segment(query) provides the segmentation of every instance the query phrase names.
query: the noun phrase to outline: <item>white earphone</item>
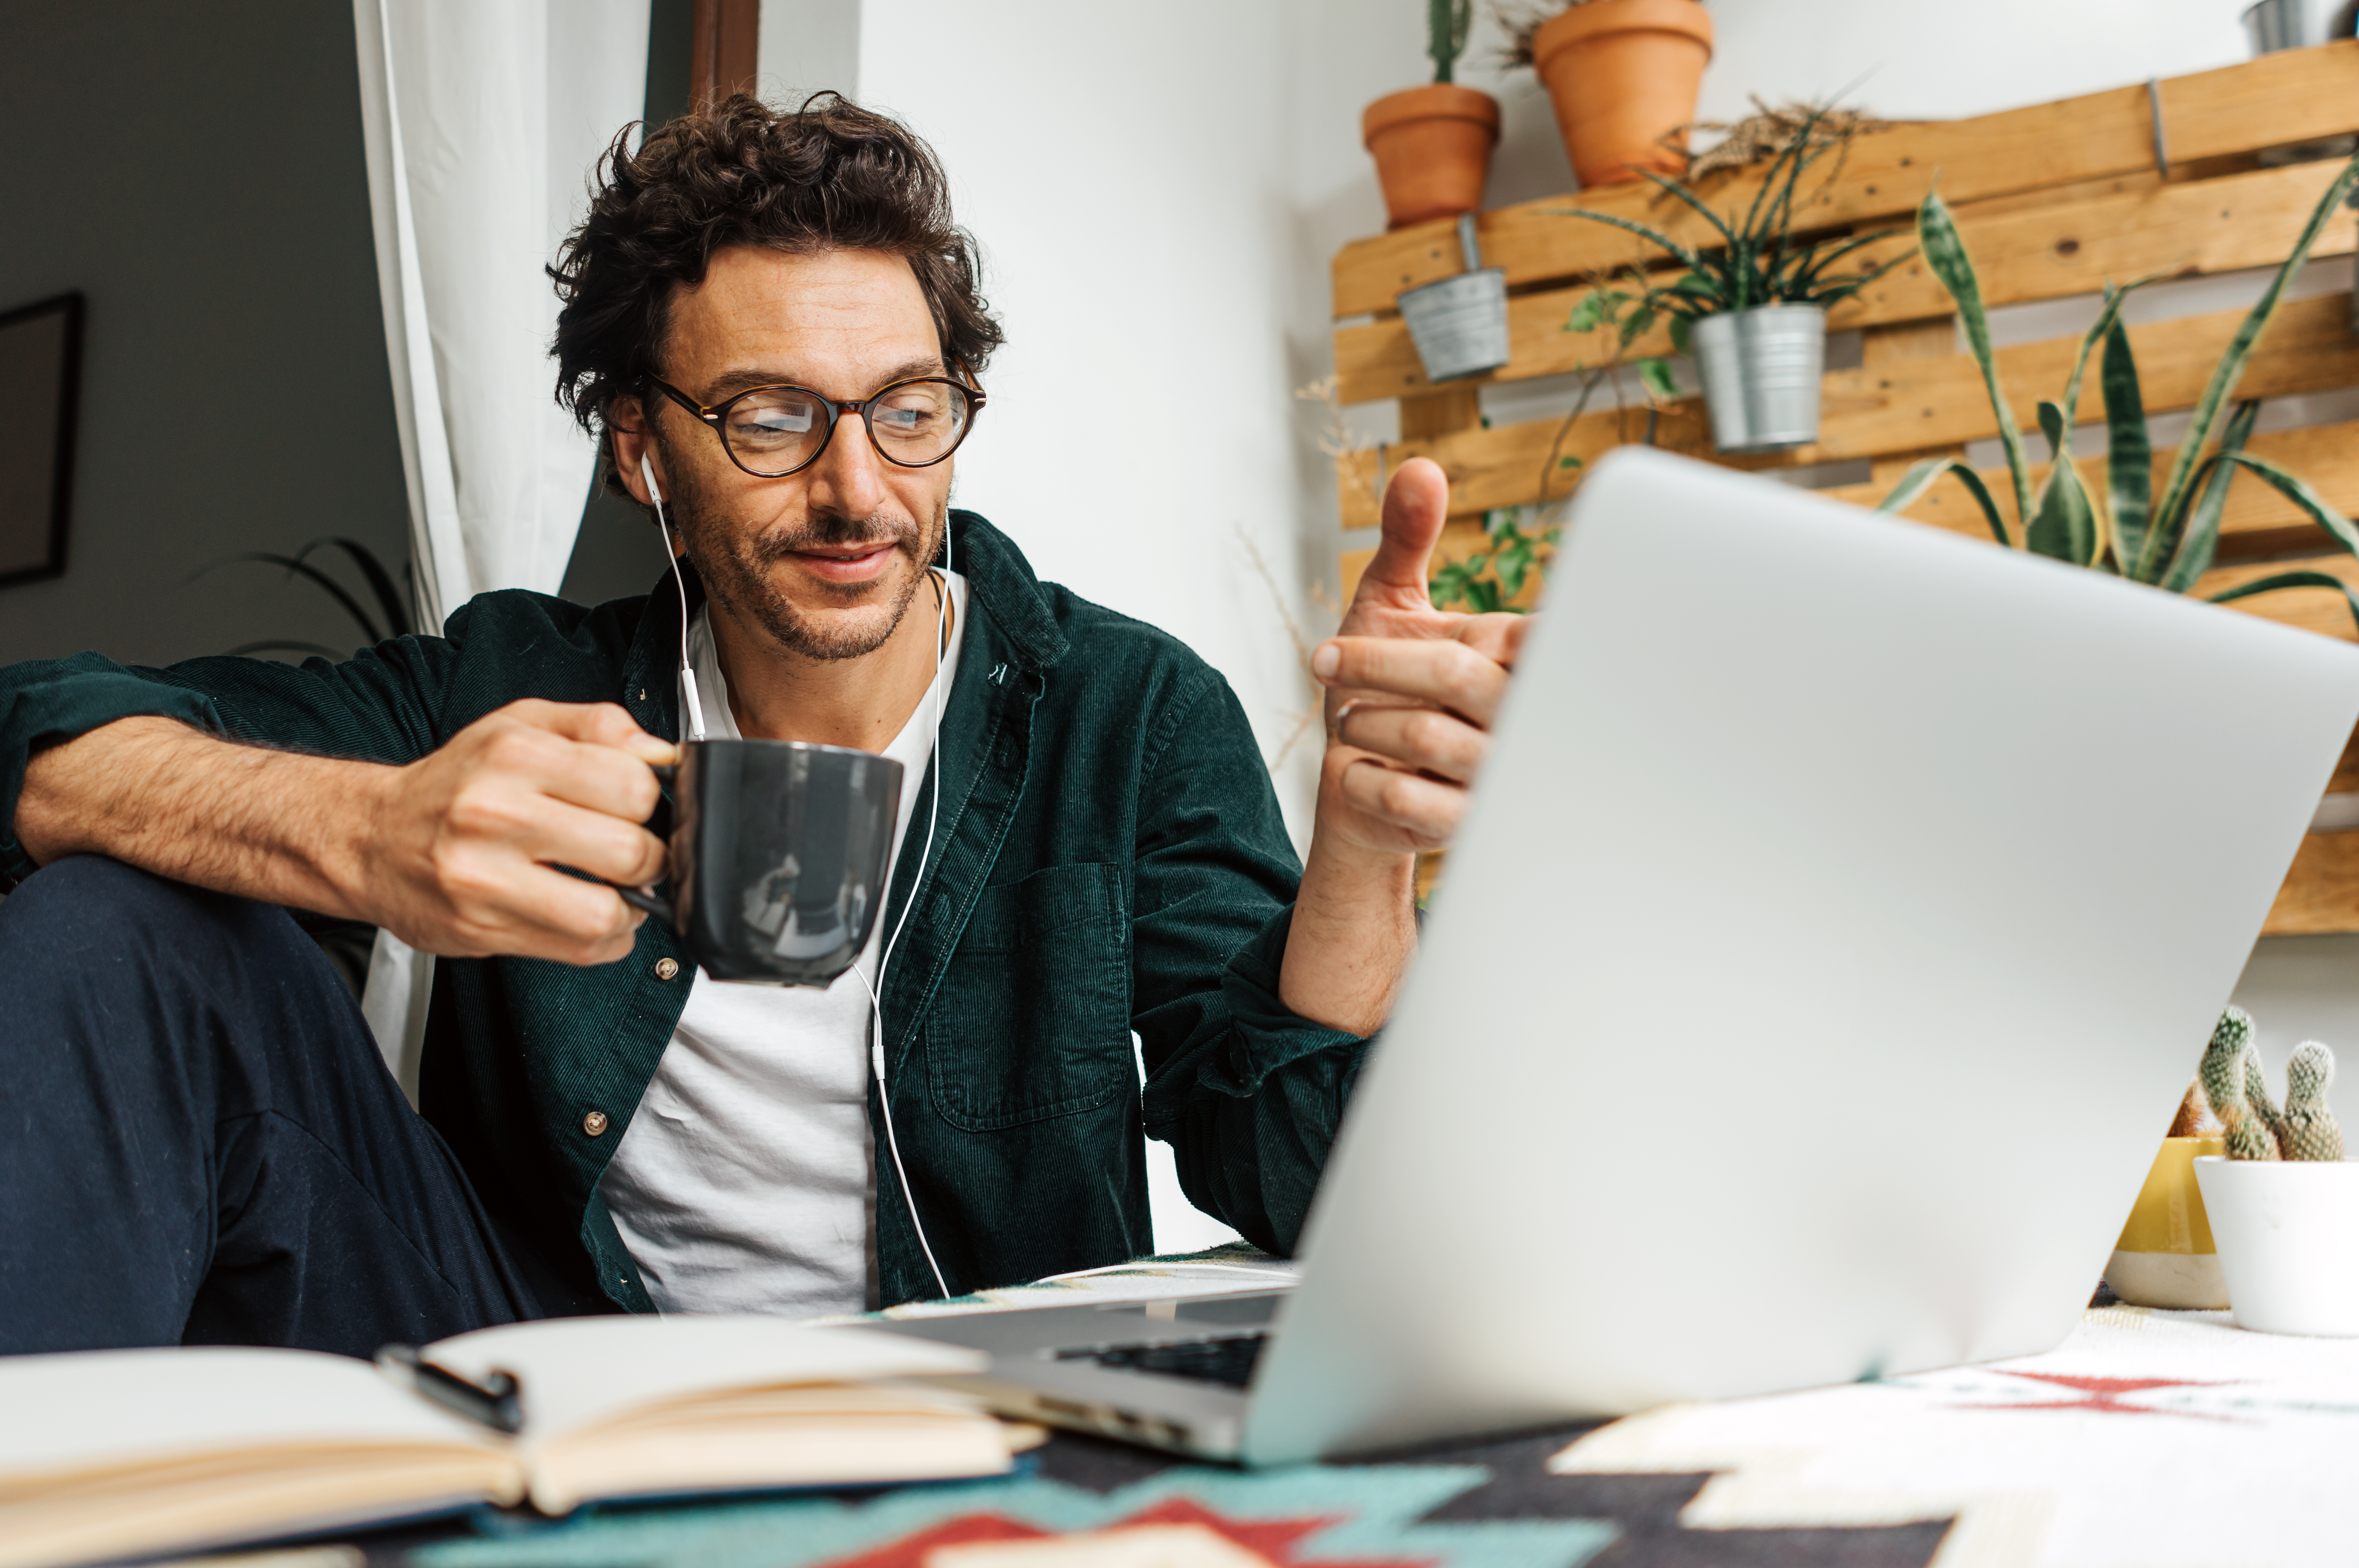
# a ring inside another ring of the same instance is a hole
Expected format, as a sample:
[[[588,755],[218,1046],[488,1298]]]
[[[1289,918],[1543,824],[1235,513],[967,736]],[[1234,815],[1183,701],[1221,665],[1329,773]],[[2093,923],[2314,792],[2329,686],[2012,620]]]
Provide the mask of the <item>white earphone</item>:
[[[870,1059],[888,1140],[888,1149],[909,1216],[927,1262],[944,1298],[951,1294],[919,1219],[899,1151],[887,1086],[881,996],[887,966],[908,918],[929,855],[938,818],[942,650],[947,633],[951,545],[945,517],[943,547],[944,574],[934,648],[935,672],[929,694],[937,787],[929,799],[927,833],[912,885],[912,893],[880,956],[878,978],[872,985],[855,963],[852,970],[871,996],[873,1034]],[[672,550],[660,489],[644,450],[638,466],[657,517],[679,596],[681,615],[679,678],[683,695],[683,712],[692,741],[706,738],[698,690],[689,653],[687,599],[677,554]]]
[[[683,710],[691,740],[702,741],[706,736],[699,692],[689,656],[688,637],[688,610],[683,579],[671,541],[664,514],[663,499],[647,452],[643,450],[639,463],[640,473],[653,506],[679,596],[681,613],[679,679],[683,696]]]

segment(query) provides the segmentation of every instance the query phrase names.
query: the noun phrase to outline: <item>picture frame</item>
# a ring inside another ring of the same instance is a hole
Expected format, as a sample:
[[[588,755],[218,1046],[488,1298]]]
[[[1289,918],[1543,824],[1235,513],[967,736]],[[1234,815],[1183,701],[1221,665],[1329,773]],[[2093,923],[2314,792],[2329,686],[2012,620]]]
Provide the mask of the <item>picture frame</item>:
[[[71,291],[0,312],[0,587],[60,576],[65,572],[86,301],[80,291]]]

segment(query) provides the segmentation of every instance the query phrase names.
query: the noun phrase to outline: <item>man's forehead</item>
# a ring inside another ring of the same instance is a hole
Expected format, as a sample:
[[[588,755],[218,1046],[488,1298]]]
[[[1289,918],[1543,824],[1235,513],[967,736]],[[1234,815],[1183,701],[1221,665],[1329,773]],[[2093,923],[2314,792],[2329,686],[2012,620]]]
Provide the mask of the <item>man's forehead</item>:
[[[835,250],[799,255],[740,245],[715,252],[701,285],[680,289],[672,302],[666,357],[674,375],[701,382],[701,390],[718,396],[723,379],[739,387],[787,379],[840,395],[859,395],[826,382],[853,384],[864,393],[881,378],[942,373],[937,329],[921,288],[905,257],[875,251]]]

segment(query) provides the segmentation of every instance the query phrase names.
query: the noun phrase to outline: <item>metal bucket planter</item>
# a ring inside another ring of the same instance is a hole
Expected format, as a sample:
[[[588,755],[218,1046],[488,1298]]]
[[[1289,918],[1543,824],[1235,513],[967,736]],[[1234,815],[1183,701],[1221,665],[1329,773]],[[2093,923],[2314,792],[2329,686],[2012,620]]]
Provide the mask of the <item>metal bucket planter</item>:
[[[2255,55],[2313,46],[2328,42],[2331,37],[2350,36],[2352,26],[2344,0],[2261,0],[2243,12],[2242,16]]]
[[[2353,35],[2354,16],[2350,0],[2261,0],[2241,13],[2254,56],[2310,47]],[[2260,150],[2256,156],[2258,162],[2270,168],[2351,155],[2359,139],[2344,135]]]
[[[1825,342],[1825,312],[1816,305],[1779,305],[1706,316],[1692,322],[1690,341],[1702,382],[1716,449],[1724,453],[1761,452],[1808,444],[1818,440]]]
[[[1402,292],[1396,300],[1430,383],[1481,374],[1507,365],[1509,357],[1505,269],[1481,267],[1473,215],[1461,215],[1457,227],[1467,270],[1462,274]]]

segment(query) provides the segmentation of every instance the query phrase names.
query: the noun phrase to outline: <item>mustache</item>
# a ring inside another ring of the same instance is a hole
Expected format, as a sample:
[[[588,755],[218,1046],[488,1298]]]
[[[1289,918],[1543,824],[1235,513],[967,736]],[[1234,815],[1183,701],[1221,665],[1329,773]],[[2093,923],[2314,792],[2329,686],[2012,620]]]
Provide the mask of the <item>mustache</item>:
[[[840,549],[862,546],[891,546],[915,555],[921,542],[921,531],[913,519],[881,510],[865,517],[837,516],[810,518],[800,526],[782,526],[766,530],[752,542],[756,558],[766,566],[791,554],[817,548]]]

